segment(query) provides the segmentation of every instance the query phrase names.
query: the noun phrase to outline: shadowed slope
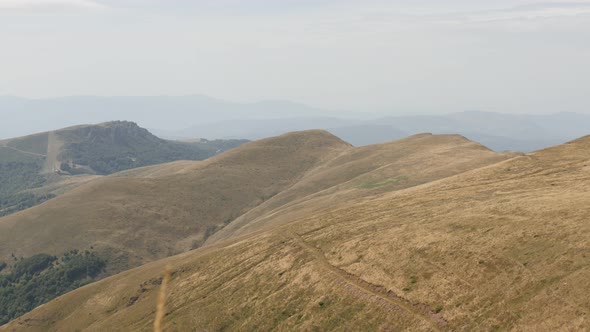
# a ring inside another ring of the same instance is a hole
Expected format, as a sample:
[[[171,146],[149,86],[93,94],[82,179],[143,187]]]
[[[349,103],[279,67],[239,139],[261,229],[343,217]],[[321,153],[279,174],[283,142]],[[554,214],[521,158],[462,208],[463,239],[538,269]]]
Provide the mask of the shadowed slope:
[[[206,237],[228,222],[293,184],[306,172],[351,146],[324,131],[309,131],[289,134],[244,145],[236,149],[202,162],[181,162],[135,170],[95,180],[46,203],[14,215],[0,219],[0,257],[7,259],[13,253],[17,256],[27,256],[41,252],[55,254],[71,249],[84,249],[92,247],[108,259],[112,269],[119,270],[198,247]]]

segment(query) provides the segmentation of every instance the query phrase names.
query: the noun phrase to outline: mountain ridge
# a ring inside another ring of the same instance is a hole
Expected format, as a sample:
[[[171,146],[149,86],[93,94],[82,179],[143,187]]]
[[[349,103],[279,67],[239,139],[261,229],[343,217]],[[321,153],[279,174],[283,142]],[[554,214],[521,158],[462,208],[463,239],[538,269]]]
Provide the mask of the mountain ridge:
[[[125,169],[183,159],[201,160],[242,144],[246,140],[233,140],[229,141],[215,140],[211,141],[203,139],[189,143],[168,141],[159,138],[132,122],[113,121],[94,125],[79,125],[57,130],[4,140],[0,141],[0,216],[12,213],[33,206],[62,193],[68,188],[75,187],[77,183],[84,183],[98,175],[104,175]]]
[[[107,261],[110,274],[228,238],[265,229],[275,213],[283,213],[287,216],[316,211],[324,204],[331,205],[333,200],[351,200],[417,185],[510,158],[510,154],[498,154],[461,136],[423,134],[385,144],[356,148],[325,131],[312,130],[287,134],[246,144],[203,161],[181,161],[129,170],[89,181],[70,191],[37,207],[0,219],[0,257],[6,261],[13,255],[25,257],[39,253],[60,254],[68,250],[84,250],[91,248]],[[273,225],[287,222],[287,218]]]
[[[590,323],[583,314],[590,307],[585,293],[590,273],[585,234],[590,230],[587,222],[590,175],[588,166],[590,138],[586,137],[560,146],[546,149],[401,190],[382,193],[352,202],[341,201],[324,211],[293,219],[282,226],[215,243],[210,246],[152,263],[71,292],[4,326],[0,330],[22,329],[26,331],[57,330],[66,326],[89,330],[122,329],[149,329],[158,288],[146,285],[162,276],[167,265],[172,270],[165,328],[181,330],[195,327],[209,329],[322,329],[465,330],[481,329],[584,330]]]
[[[152,173],[149,167],[137,171],[131,170],[122,175],[106,176],[87,183],[44,204],[10,216],[0,219],[0,254],[6,261],[13,252],[19,256],[27,256],[49,250],[55,254],[72,249],[84,249],[91,246],[111,257],[111,265],[125,269],[155,259],[191,249],[219,225],[244,209],[258,204],[299,177],[300,173],[331,154],[332,149],[350,148],[348,144],[325,132],[312,131],[304,134],[288,134],[275,139],[269,139],[251,143],[204,161],[172,163],[173,172],[159,171],[159,175],[143,177],[144,172]],[[152,238],[163,238],[169,236],[170,243],[150,243]],[[281,155],[271,166],[265,159],[273,155]],[[58,244],[52,244],[54,238],[64,238]],[[151,166],[155,169],[161,169],[167,166]],[[297,163],[288,162],[296,157]],[[314,149],[306,149],[307,144]],[[181,165],[180,171],[176,166]]]

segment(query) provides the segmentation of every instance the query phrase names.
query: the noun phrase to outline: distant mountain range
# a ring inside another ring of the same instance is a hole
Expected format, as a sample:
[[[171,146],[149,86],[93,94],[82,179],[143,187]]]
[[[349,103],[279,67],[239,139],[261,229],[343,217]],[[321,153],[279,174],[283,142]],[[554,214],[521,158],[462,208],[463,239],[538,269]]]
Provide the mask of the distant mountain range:
[[[131,96],[111,97],[83,96],[41,99],[33,99],[5,96],[0,96],[0,139],[27,135],[85,123],[98,123],[116,120],[125,120],[134,121],[144,128],[168,131],[180,130],[195,125],[231,120],[283,118],[300,117],[315,117],[322,113],[319,109],[296,103],[285,101],[265,101],[250,103],[232,103],[204,96],[195,95],[193,96],[159,96],[139,97]],[[200,135],[190,137],[206,137]],[[226,136],[233,136],[232,132]]]
[[[427,132],[435,134],[460,134],[497,151],[513,150],[527,152],[562,143],[590,133],[590,115],[574,113],[559,113],[542,115],[512,114],[472,111],[462,112],[443,115],[381,116],[359,112],[340,112],[328,111],[289,101],[266,101],[251,103],[233,103],[203,96],[106,97],[84,96],[47,99],[29,99],[14,97],[0,97],[0,139],[31,134],[83,123],[97,123],[115,120],[132,120],[160,137],[171,139],[207,138],[212,139],[246,139],[253,140],[270,137],[293,131],[316,129],[325,129],[355,146],[366,145],[385,142],[415,134]]]
[[[447,134],[457,133],[497,151],[515,151],[528,152],[555,145],[561,144],[590,133],[590,115],[574,113],[559,113],[544,115],[527,115],[470,111],[443,115],[430,115],[387,117],[365,120],[343,119],[335,117],[302,117],[253,120],[230,120],[194,126],[177,132],[154,131],[164,137],[191,137],[197,135],[214,138],[243,138],[254,140],[294,130],[305,130],[317,128],[326,130],[352,144],[358,146],[381,143],[420,133]]]

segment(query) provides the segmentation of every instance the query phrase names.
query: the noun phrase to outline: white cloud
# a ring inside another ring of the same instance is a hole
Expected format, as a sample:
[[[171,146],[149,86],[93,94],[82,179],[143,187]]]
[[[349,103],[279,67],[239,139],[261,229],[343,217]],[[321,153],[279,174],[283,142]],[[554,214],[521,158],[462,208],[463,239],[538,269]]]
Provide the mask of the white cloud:
[[[0,11],[10,10],[11,11],[35,11],[54,10],[77,9],[96,9],[103,8],[104,6],[93,1],[89,0],[0,0]]]

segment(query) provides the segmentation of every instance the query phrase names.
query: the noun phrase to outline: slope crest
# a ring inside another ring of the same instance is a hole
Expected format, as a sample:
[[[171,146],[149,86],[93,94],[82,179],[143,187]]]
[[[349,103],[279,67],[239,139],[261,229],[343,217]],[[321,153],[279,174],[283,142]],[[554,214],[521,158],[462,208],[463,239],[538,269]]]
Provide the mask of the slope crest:
[[[516,154],[508,153],[497,153],[460,135],[434,135],[426,133],[386,143],[354,148],[347,150],[308,173],[298,183],[241,216],[210,238],[208,243],[222,240],[286,223],[292,220],[324,210],[335,204],[411,187],[458,174],[512,158]]]
[[[410,330],[414,331],[531,330],[537,331],[588,330],[590,264],[588,243],[590,207],[590,174],[588,164],[587,139],[548,149],[396,192],[388,192],[354,201],[339,201],[324,211],[300,217],[283,226],[159,261],[74,291],[9,324],[3,330],[20,329],[33,331],[69,328],[96,330],[149,328],[158,290],[155,286],[142,292],[141,286],[159,278],[168,264],[173,269],[165,327],[181,330],[195,328],[214,330]],[[136,296],[134,305],[126,305]]]
[[[322,130],[289,134],[247,144],[203,162],[172,162],[170,171],[166,171],[166,165],[154,166],[157,174],[150,172],[150,168],[120,176],[116,175],[99,178],[34,208],[0,219],[0,260],[9,260],[12,254],[25,257],[38,253],[58,254],[73,249],[83,250],[91,247],[108,260],[113,271],[120,271],[149,261],[199,247],[207,237],[240,215],[292,185],[311,169],[349,148],[348,144]]]

